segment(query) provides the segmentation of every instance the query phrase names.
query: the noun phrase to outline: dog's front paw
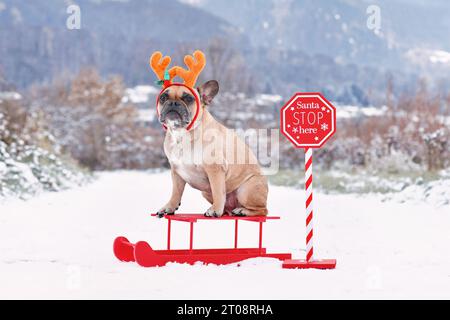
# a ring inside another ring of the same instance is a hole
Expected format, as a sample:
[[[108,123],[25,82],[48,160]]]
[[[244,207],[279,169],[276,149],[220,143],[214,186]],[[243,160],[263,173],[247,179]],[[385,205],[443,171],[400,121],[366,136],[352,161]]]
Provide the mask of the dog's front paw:
[[[157,217],[161,218],[165,215],[172,215],[174,214],[177,209],[178,211],[178,209],[181,204],[180,202],[174,209],[173,207],[169,205],[164,207],[161,209],[156,213]]]
[[[208,209],[204,214],[204,216],[211,217],[221,217],[223,214],[223,212],[221,212],[218,210],[216,210],[212,207]]]
[[[246,216],[246,213],[244,212],[244,208],[236,208],[234,209],[233,209],[231,213],[232,213],[233,216]]]

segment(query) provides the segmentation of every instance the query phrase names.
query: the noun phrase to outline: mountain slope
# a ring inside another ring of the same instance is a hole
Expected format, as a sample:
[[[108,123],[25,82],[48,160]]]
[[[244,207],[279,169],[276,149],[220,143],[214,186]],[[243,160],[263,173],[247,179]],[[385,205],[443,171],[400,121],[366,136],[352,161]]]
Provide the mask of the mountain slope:
[[[197,6],[225,19],[247,33],[255,46],[274,47],[284,50],[300,50],[310,54],[328,54],[338,61],[380,67],[399,68],[397,67],[412,68],[405,62],[405,54],[408,50],[420,47],[450,51],[450,34],[443,31],[450,29],[450,6],[447,1],[440,0],[430,1],[407,1],[393,0],[365,1],[341,0],[336,1],[320,0],[204,0],[196,2]],[[380,7],[381,27],[378,35],[367,27],[367,7],[374,4]]]
[[[59,74],[66,70],[70,73],[75,72],[83,66],[90,65],[98,67],[103,74],[122,74],[127,82],[131,84],[154,81],[146,67],[149,54],[155,50],[173,49],[181,43],[194,41],[206,43],[208,39],[219,36],[239,38],[238,32],[224,20],[202,10],[175,1],[153,0],[107,1],[82,0],[76,1],[81,10],[81,30],[70,30],[66,29],[67,3],[59,0],[35,1],[0,0],[0,66],[9,81],[14,83],[20,87],[24,87],[32,83],[49,81],[55,74]]]

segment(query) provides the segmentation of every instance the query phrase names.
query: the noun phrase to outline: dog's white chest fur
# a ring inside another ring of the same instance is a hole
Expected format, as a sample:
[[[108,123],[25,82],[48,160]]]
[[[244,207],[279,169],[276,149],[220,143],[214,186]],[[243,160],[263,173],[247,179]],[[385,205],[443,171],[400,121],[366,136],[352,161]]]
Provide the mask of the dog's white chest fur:
[[[194,188],[203,191],[210,192],[211,190],[208,178],[201,165],[201,150],[199,151],[192,147],[191,143],[185,140],[186,138],[183,132],[178,132],[173,130],[170,136],[166,137],[165,146],[165,152],[173,170],[185,181]]]

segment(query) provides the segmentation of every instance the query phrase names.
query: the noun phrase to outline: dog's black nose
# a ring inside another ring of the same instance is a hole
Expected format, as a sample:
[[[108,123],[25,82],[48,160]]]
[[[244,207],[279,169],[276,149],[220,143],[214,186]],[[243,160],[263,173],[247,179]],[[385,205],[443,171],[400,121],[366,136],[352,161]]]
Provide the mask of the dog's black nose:
[[[181,104],[177,101],[169,101],[168,103],[168,107],[179,107],[180,105]]]

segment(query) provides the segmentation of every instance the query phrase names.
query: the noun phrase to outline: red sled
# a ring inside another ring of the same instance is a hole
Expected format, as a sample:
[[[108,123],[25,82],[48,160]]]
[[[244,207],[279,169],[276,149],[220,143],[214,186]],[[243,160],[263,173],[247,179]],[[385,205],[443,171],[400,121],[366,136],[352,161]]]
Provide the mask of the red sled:
[[[239,262],[246,259],[260,257],[271,258],[275,258],[283,261],[291,258],[291,253],[267,253],[266,248],[262,247],[263,231],[263,224],[268,220],[280,219],[278,217],[272,217],[263,216],[251,217],[223,216],[219,218],[212,218],[197,214],[177,214],[165,216],[168,222],[167,237],[167,250],[154,250],[146,241],[140,241],[134,244],[124,237],[117,237],[114,242],[113,248],[115,256],[121,261],[128,262],[135,262],[141,266],[146,267],[164,266],[169,262],[185,263],[192,264],[199,262],[206,264],[214,264],[221,265]],[[234,247],[221,249],[193,249],[194,229],[194,224],[199,220],[222,221],[234,220],[235,224],[234,241]],[[238,248],[238,225],[239,221],[247,221],[259,223],[259,246],[256,248]],[[171,225],[172,221],[186,222],[190,224],[190,230],[189,249],[175,250],[171,250]]]

